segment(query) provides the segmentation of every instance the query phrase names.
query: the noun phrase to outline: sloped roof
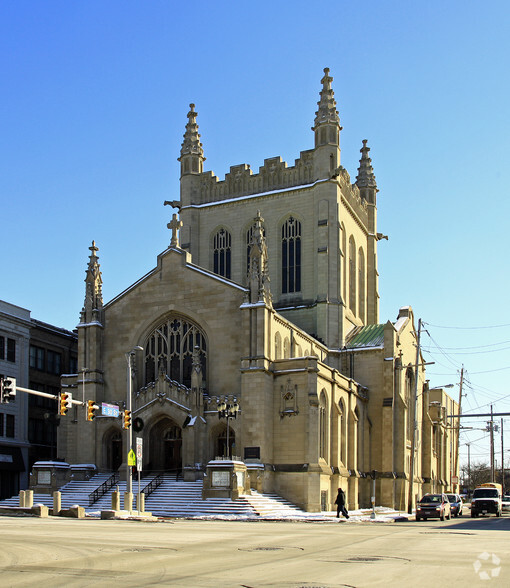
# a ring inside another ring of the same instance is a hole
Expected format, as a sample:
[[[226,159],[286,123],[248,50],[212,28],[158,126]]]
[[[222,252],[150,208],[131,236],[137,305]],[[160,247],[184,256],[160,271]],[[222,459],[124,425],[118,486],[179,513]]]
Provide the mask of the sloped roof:
[[[365,348],[380,347],[384,345],[384,324],[377,324],[375,325],[369,325],[355,328],[348,334],[345,346],[348,349],[356,349]]]

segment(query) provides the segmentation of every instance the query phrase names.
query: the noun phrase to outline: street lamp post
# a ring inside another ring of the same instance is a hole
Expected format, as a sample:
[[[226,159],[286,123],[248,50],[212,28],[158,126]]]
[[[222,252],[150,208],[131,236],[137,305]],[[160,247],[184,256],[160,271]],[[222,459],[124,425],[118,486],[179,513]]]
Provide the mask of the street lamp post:
[[[229,421],[232,417],[235,419],[239,410],[239,405],[235,399],[233,403],[227,403],[223,401],[218,404],[218,419],[226,418],[227,422],[227,435],[226,439],[227,451],[227,459],[230,459],[229,433]]]
[[[142,346],[135,346],[131,351],[125,354],[127,363],[127,387],[126,410],[132,412],[132,360],[137,350],[143,350]],[[127,449],[126,458],[127,478],[126,476],[127,484],[127,492],[132,494],[132,470],[129,464],[129,454],[132,449],[132,429],[130,425],[126,430],[127,434]]]

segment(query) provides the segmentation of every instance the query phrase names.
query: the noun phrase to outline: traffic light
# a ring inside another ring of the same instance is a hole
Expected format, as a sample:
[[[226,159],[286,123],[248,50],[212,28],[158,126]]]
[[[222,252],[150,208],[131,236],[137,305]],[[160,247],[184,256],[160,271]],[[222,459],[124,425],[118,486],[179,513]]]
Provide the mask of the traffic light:
[[[72,406],[72,398],[70,393],[66,392],[61,392],[60,395],[59,409],[59,413],[61,416],[65,416],[70,406]]]
[[[1,403],[8,403],[16,394],[16,379],[8,376],[4,376],[0,379],[1,399]]]
[[[92,421],[95,417],[95,411],[97,407],[95,405],[95,401],[93,400],[88,400],[87,403],[87,416],[86,414],[87,421]]]
[[[129,429],[131,425],[131,411],[129,410],[125,410],[124,413],[124,417],[123,428],[125,429]]]

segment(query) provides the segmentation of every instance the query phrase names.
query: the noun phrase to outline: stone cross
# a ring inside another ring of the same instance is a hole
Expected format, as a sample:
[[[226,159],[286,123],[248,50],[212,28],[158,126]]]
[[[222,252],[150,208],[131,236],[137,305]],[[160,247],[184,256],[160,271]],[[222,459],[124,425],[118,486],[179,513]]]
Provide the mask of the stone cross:
[[[174,212],[171,222],[167,224],[167,228],[172,229],[172,236],[170,246],[173,247],[178,247],[179,245],[178,239],[177,232],[183,225],[182,221],[177,218],[177,214]]]

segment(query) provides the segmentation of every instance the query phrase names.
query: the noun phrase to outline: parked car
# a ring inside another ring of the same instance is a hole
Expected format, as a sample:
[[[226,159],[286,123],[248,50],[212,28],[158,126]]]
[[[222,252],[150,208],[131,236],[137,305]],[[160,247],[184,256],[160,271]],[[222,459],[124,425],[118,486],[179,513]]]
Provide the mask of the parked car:
[[[462,516],[463,502],[462,498],[457,494],[447,494],[448,499],[450,503],[451,513],[454,517]]]
[[[419,521],[422,519],[433,518],[438,518],[442,520],[451,518],[451,506],[447,496],[444,494],[425,494],[419,502],[418,502],[416,510],[416,520]]]
[[[510,495],[504,495],[502,501],[502,510],[506,511],[510,511]]]

